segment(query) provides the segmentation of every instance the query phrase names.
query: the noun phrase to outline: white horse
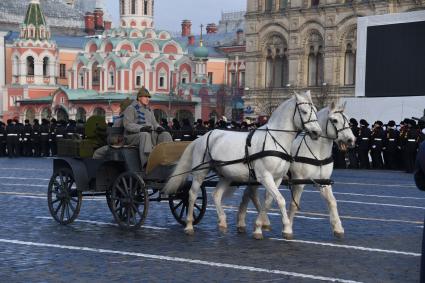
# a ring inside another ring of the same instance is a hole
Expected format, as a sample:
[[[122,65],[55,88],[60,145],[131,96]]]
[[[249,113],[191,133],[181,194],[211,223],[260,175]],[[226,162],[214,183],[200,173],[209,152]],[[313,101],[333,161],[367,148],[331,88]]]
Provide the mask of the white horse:
[[[349,126],[349,121],[343,112],[346,105],[336,107],[333,102],[330,106],[325,108],[317,113],[319,124],[324,132],[322,136],[315,140],[306,135],[299,135],[294,141],[291,148],[291,154],[297,160],[291,164],[289,171],[292,179],[329,179],[333,172],[332,151],[333,142],[335,141],[341,149],[345,150],[346,146],[353,147],[355,144],[355,138]],[[344,232],[337,209],[337,204],[333,194],[331,185],[317,185],[321,194],[327,203],[329,211],[332,229],[336,237],[343,237]],[[251,186],[246,189],[238,212],[237,221],[238,232],[245,232],[246,228],[245,217],[249,199],[252,199],[256,207],[260,206],[257,194],[257,187]],[[289,211],[289,227],[292,229],[294,217],[298,209],[302,192],[305,185],[293,185],[292,188],[293,199]],[[270,230],[270,224],[266,212],[270,207],[273,200],[266,191],[266,197],[264,210],[261,214],[263,229]],[[322,161],[320,166],[306,163],[295,157],[301,157],[309,159]]]
[[[291,233],[289,220],[285,206],[285,201],[278,188],[283,176],[287,173],[290,164],[286,159],[290,158],[290,147],[298,131],[304,130],[316,139],[321,133],[321,129],[317,121],[316,110],[311,100],[310,91],[300,94],[295,93],[293,97],[280,105],[272,114],[267,124],[259,128],[249,138],[249,134],[245,132],[235,132],[219,130],[214,130],[192,142],[185,150],[170,179],[164,187],[165,194],[174,194],[185,180],[190,170],[193,177],[190,191],[185,232],[189,235],[194,234],[193,223],[193,212],[194,204],[203,181],[210,171],[214,170],[220,178],[214,196],[214,200],[221,199],[223,193],[232,182],[246,182],[255,181],[251,173],[254,172],[257,180],[266,188],[277,202],[281,210],[284,233]],[[245,163],[244,158],[263,151],[268,151],[272,154]],[[226,225],[225,213],[221,208],[218,212],[219,218],[219,225]],[[241,162],[224,165],[228,161],[239,160]]]

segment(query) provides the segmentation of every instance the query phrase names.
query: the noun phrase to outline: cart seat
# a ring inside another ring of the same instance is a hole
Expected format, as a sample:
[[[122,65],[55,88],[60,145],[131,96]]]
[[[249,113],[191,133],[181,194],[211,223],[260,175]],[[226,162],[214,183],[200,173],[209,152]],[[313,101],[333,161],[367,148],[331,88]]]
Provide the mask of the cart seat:
[[[178,161],[186,148],[191,142],[185,141],[181,142],[167,142],[156,145],[153,150],[149,156],[147,165],[146,170],[146,174],[150,175],[150,173],[154,171],[156,167],[161,166],[166,166],[164,167],[170,166],[174,167],[174,166]]]

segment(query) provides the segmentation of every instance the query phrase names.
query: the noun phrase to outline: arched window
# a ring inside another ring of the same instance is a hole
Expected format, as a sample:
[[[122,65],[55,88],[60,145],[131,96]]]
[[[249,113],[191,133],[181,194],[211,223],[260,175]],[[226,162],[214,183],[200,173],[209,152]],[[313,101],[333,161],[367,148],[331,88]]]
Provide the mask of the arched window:
[[[308,58],[308,85],[311,86],[320,86],[323,82],[323,51],[322,46],[319,46],[319,48],[316,53],[314,46],[310,46],[310,52]]]
[[[86,122],[86,110],[83,108],[81,107],[77,109],[76,118],[77,121],[80,120],[84,122]]]
[[[144,15],[147,15],[148,13],[148,1],[146,0],[144,2]]]
[[[33,109],[31,108],[27,109],[27,110],[25,114],[25,119],[29,119],[27,120],[32,121],[35,119],[35,113]]]
[[[68,121],[69,119],[69,117],[67,112],[63,107],[59,107],[56,111],[57,120],[60,121]]]
[[[347,44],[345,55],[345,80],[344,78],[345,85],[354,85],[355,79],[355,69],[356,65],[355,54],[352,48],[352,44]]]
[[[167,89],[167,72],[163,69],[161,69],[159,73],[159,88],[165,89],[166,87]]]
[[[273,0],[265,0],[265,11],[272,11],[273,9],[272,10],[273,6]]]
[[[279,88],[284,87],[288,83],[289,73],[289,66],[287,56],[287,46],[285,41],[279,36],[275,35],[268,39],[266,43],[266,68],[265,77],[266,87],[273,88]]]
[[[100,82],[100,77],[99,66],[97,62],[92,65],[92,85],[95,86],[99,86]]]
[[[266,87],[273,87],[274,83],[273,80],[274,74],[273,76],[274,62],[271,49],[268,49],[267,53],[266,62]]]
[[[41,113],[41,119],[50,119],[52,116],[52,112],[50,108],[43,108],[42,112]]]
[[[159,109],[155,109],[154,111],[154,115],[157,121],[161,121],[161,119],[167,119],[167,115],[166,114],[163,110]]]
[[[308,77],[307,78],[307,82],[308,86],[321,86],[323,82],[324,74],[324,53],[323,46],[324,42],[322,36],[318,31],[314,30],[310,34],[307,40],[306,45],[309,49],[307,51],[307,56],[306,54],[308,60],[307,65],[308,70],[307,73]]]
[[[44,77],[48,77],[49,75],[49,58],[47,57],[46,56],[43,60],[43,75]]]
[[[143,70],[139,68],[139,69],[136,70],[135,75],[135,84],[137,88],[139,88],[143,86],[144,84],[144,74]]]
[[[184,70],[181,75],[181,82],[182,84],[186,84],[189,83],[189,73],[185,70]]]
[[[194,121],[194,117],[192,113],[193,112],[191,112],[187,110],[178,110],[175,115],[175,117],[182,125],[182,121],[185,119],[188,119],[191,125]]]
[[[85,87],[85,83],[84,72],[82,69],[79,73],[78,80],[78,86],[79,88],[83,88]]]
[[[108,79],[109,77],[108,82],[108,87],[114,87],[115,85],[115,72],[113,68],[110,68],[108,74],[109,74]]]
[[[131,14],[135,15],[136,13],[136,0],[132,0],[131,3]]]
[[[311,5],[312,7],[316,7],[320,4],[320,0],[311,0]]]
[[[27,71],[27,75],[30,76],[34,76],[34,58],[32,56],[28,56],[30,57],[27,57],[26,61]]]
[[[106,115],[106,113],[104,109],[99,107],[95,108],[93,111],[93,115],[96,116],[100,116],[105,117]]]

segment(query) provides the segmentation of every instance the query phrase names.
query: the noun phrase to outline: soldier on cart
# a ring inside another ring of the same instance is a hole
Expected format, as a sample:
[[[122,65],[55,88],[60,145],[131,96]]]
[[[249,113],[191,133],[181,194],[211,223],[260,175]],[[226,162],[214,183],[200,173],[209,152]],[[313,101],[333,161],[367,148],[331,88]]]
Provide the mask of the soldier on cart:
[[[149,155],[155,145],[164,142],[172,141],[172,138],[170,134],[164,130],[156,120],[153,111],[149,108],[149,104],[151,96],[149,92],[146,88],[142,87],[137,94],[137,99],[128,106],[124,112],[123,123],[125,129],[124,136],[126,145],[137,146],[139,149],[139,154],[142,168],[146,165]]]

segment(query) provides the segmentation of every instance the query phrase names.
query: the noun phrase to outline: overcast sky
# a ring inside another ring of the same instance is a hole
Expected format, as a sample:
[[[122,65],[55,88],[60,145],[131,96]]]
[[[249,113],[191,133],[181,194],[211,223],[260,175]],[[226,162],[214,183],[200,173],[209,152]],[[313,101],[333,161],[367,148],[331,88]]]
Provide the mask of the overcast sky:
[[[205,25],[209,23],[218,23],[221,17],[221,12],[238,11],[246,10],[246,0],[155,0],[155,23],[156,29],[163,29],[173,32],[177,32],[181,31],[181,21],[184,19],[188,19],[192,20],[192,33],[199,34],[201,23]],[[119,11],[118,0],[106,0],[108,11],[113,17],[117,25],[119,16]]]

